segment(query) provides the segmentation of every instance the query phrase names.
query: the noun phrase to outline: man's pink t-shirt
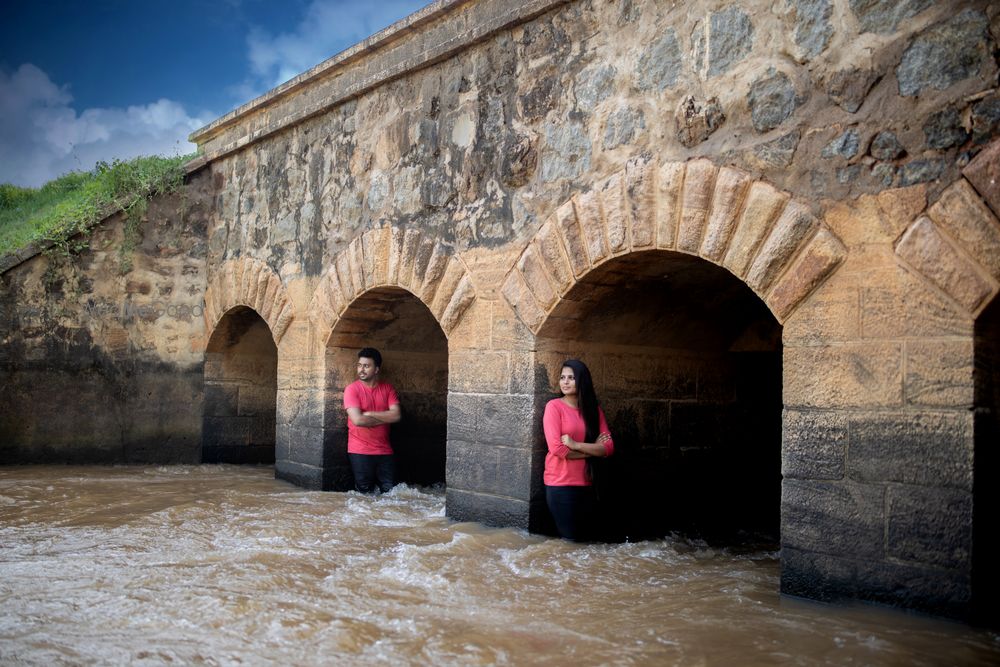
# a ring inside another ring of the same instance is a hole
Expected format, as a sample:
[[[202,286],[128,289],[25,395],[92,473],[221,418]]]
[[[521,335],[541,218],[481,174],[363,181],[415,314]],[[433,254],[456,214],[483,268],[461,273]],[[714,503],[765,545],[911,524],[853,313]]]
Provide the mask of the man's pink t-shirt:
[[[387,410],[393,405],[399,403],[397,395],[391,384],[379,381],[375,386],[370,388],[361,381],[357,380],[345,388],[343,402],[345,410],[349,408],[357,408],[364,412],[374,411],[378,412]],[[390,425],[386,424],[370,427],[357,426],[348,417],[348,453],[378,455],[393,454],[390,442]]]
[[[567,455],[572,451],[561,442],[561,436],[567,434],[576,442],[585,442],[586,427],[581,410],[568,406],[563,400],[557,398],[548,402],[544,411],[543,424],[548,450],[546,455],[543,481],[546,486],[590,486],[592,481],[587,476],[586,459],[567,459]],[[599,407],[599,433],[610,433],[603,411]],[[613,439],[603,444],[609,457],[614,451]]]

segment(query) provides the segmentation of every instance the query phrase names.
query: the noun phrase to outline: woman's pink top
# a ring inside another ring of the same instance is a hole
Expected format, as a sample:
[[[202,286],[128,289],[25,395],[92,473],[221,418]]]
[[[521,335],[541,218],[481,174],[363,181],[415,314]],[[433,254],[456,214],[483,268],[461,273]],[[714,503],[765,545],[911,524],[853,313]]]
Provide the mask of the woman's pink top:
[[[586,458],[568,460],[567,456],[572,450],[561,443],[561,436],[567,434],[576,442],[585,442],[586,428],[582,413],[578,408],[571,407],[558,398],[548,402],[545,408],[543,420],[544,432],[548,448],[546,456],[543,481],[546,486],[590,486],[591,482],[587,475]],[[603,411],[599,407],[599,433],[610,433]],[[613,441],[609,440],[603,445],[609,457],[614,451]]]

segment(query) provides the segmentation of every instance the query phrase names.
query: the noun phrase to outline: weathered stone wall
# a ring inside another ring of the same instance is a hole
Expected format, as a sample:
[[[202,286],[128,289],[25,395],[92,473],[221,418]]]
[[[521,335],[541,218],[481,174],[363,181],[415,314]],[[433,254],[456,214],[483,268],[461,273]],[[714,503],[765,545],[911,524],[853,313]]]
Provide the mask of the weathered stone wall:
[[[893,240],[925,204],[922,187],[874,198],[867,197],[833,206],[826,218],[850,249],[844,265],[784,325],[784,428],[782,522],[783,588],[786,592],[866,597],[927,607],[969,598],[968,561],[971,547],[972,421],[972,320],[965,309],[925,285],[894,253]]]
[[[143,224],[141,241],[131,254],[132,268],[123,274],[120,251],[126,222],[117,214],[89,232],[89,249],[67,262],[44,252],[2,274],[0,334],[3,344],[0,353],[0,459],[5,463],[65,462],[200,462],[205,338],[203,299],[206,277],[207,217],[212,197],[207,177],[195,175],[183,192],[151,202]]]
[[[997,590],[973,565],[994,552],[984,539],[982,493],[998,472],[986,453],[996,408],[979,362],[995,354],[996,328],[987,309],[1000,289],[1000,195],[997,190],[1000,108],[997,86],[1000,7],[984,0],[951,3],[836,0],[665,3],[652,0],[442,0],[194,134],[203,151],[193,188],[210,188],[204,258],[193,244],[186,255],[204,270],[204,324],[191,348],[196,361],[241,307],[255,311],[276,345],[274,462],[278,476],[309,488],[347,488],[342,393],[362,344],[379,345],[410,418],[394,430],[414,479],[446,479],[448,516],[545,531],[540,416],[564,357],[577,354],[590,364],[620,446],[610,504],[621,511],[648,504],[628,535],[654,534],[668,528],[763,530],[780,519],[783,591],[815,597],[857,597],[963,615],[975,595],[986,599]],[[41,258],[5,274],[5,298],[16,310],[37,287]],[[29,358],[50,359],[42,336],[6,368],[17,374]],[[63,429],[64,453],[85,449]],[[145,347],[160,334],[134,331]],[[25,425],[10,441],[27,443]],[[9,335],[25,336],[20,320]]]

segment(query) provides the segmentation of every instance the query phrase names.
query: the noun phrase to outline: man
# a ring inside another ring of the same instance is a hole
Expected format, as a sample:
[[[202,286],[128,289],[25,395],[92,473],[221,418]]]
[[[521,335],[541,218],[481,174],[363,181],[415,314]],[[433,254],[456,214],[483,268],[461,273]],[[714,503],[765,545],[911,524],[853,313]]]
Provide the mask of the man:
[[[388,492],[394,485],[394,469],[393,452],[389,438],[390,424],[400,421],[401,415],[398,397],[391,384],[379,381],[381,354],[374,348],[366,347],[358,352],[357,380],[344,389],[344,405],[348,418],[348,454],[357,490],[363,493],[373,493],[376,485],[381,492]]]

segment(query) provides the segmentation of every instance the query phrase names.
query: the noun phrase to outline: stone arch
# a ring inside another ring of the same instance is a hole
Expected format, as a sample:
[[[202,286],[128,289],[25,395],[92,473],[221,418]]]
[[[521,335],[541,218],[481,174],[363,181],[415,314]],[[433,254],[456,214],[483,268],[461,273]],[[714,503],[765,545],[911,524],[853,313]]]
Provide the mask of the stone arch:
[[[581,358],[589,365],[616,442],[616,455],[601,465],[602,534],[613,540],[655,538],[676,531],[714,540],[741,540],[751,536],[775,543],[779,534],[783,331],[770,309],[746,284],[724,268],[693,255],[672,250],[649,249],[615,257],[588,272],[553,308],[534,337],[535,359],[549,379],[537,387],[536,397],[551,399],[562,359]],[[546,448],[539,443],[532,477],[541,477]],[[540,501],[532,508],[536,524],[544,529],[547,513]]]
[[[647,159],[636,159],[591,189],[572,197],[551,215],[532,238],[503,282],[502,294],[524,324],[536,334],[561,297],[593,269],[615,257],[642,250],[671,250],[695,255],[724,268],[746,283],[765,303],[781,324],[795,308],[839,266],[847,252],[842,242],[799,201],[738,169],[717,166],[707,159],[660,163]]]
[[[980,315],[1000,292],[1000,197],[997,190],[1000,155],[1000,141],[996,141],[963,170],[964,176],[947,187],[935,203],[919,214],[897,239],[894,246],[897,257],[926,282],[958,304],[974,318]]]
[[[212,334],[224,315],[234,307],[244,306],[253,310],[267,323],[275,344],[278,344],[294,318],[293,305],[279,277],[265,262],[252,258],[240,258],[227,261],[221,265],[206,289],[204,314],[207,333]]]
[[[344,388],[356,379],[357,351],[369,345],[379,350],[384,358],[380,378],[394,386],[403,410],[403,420],[391,427],[391,439],[395,457],[397,482],[424,485],[444,484],[445,480],[448,380],[448,340],[442,327],[423,301],[411,290],[394,286],[381,286],[368,289],[356,296],[335,322],[325,342],[324,365],[324,438],[329,457],[328,464],[333,489],[344,490],[354,487],[347,459],[347,423],[343,403]]]
[[[370,290],[381,287],[398,287],[410,292],[427,307],[447,335],[453,330],[475,298],[475,289],[465,265],[443,243],[412,228],[383,227],[371,230],[354,239],[347,248],[337,254],[314,292],[309,309],[309,317],[318,332],[330,332],[339,318],[356,298]]]
[[[271,329],[257,311],[245,305],[235,305],[222,314],[208,341],[205,352],[204,381],[205,398],[202,417],[202,463],[275,463],[278,350]]]

